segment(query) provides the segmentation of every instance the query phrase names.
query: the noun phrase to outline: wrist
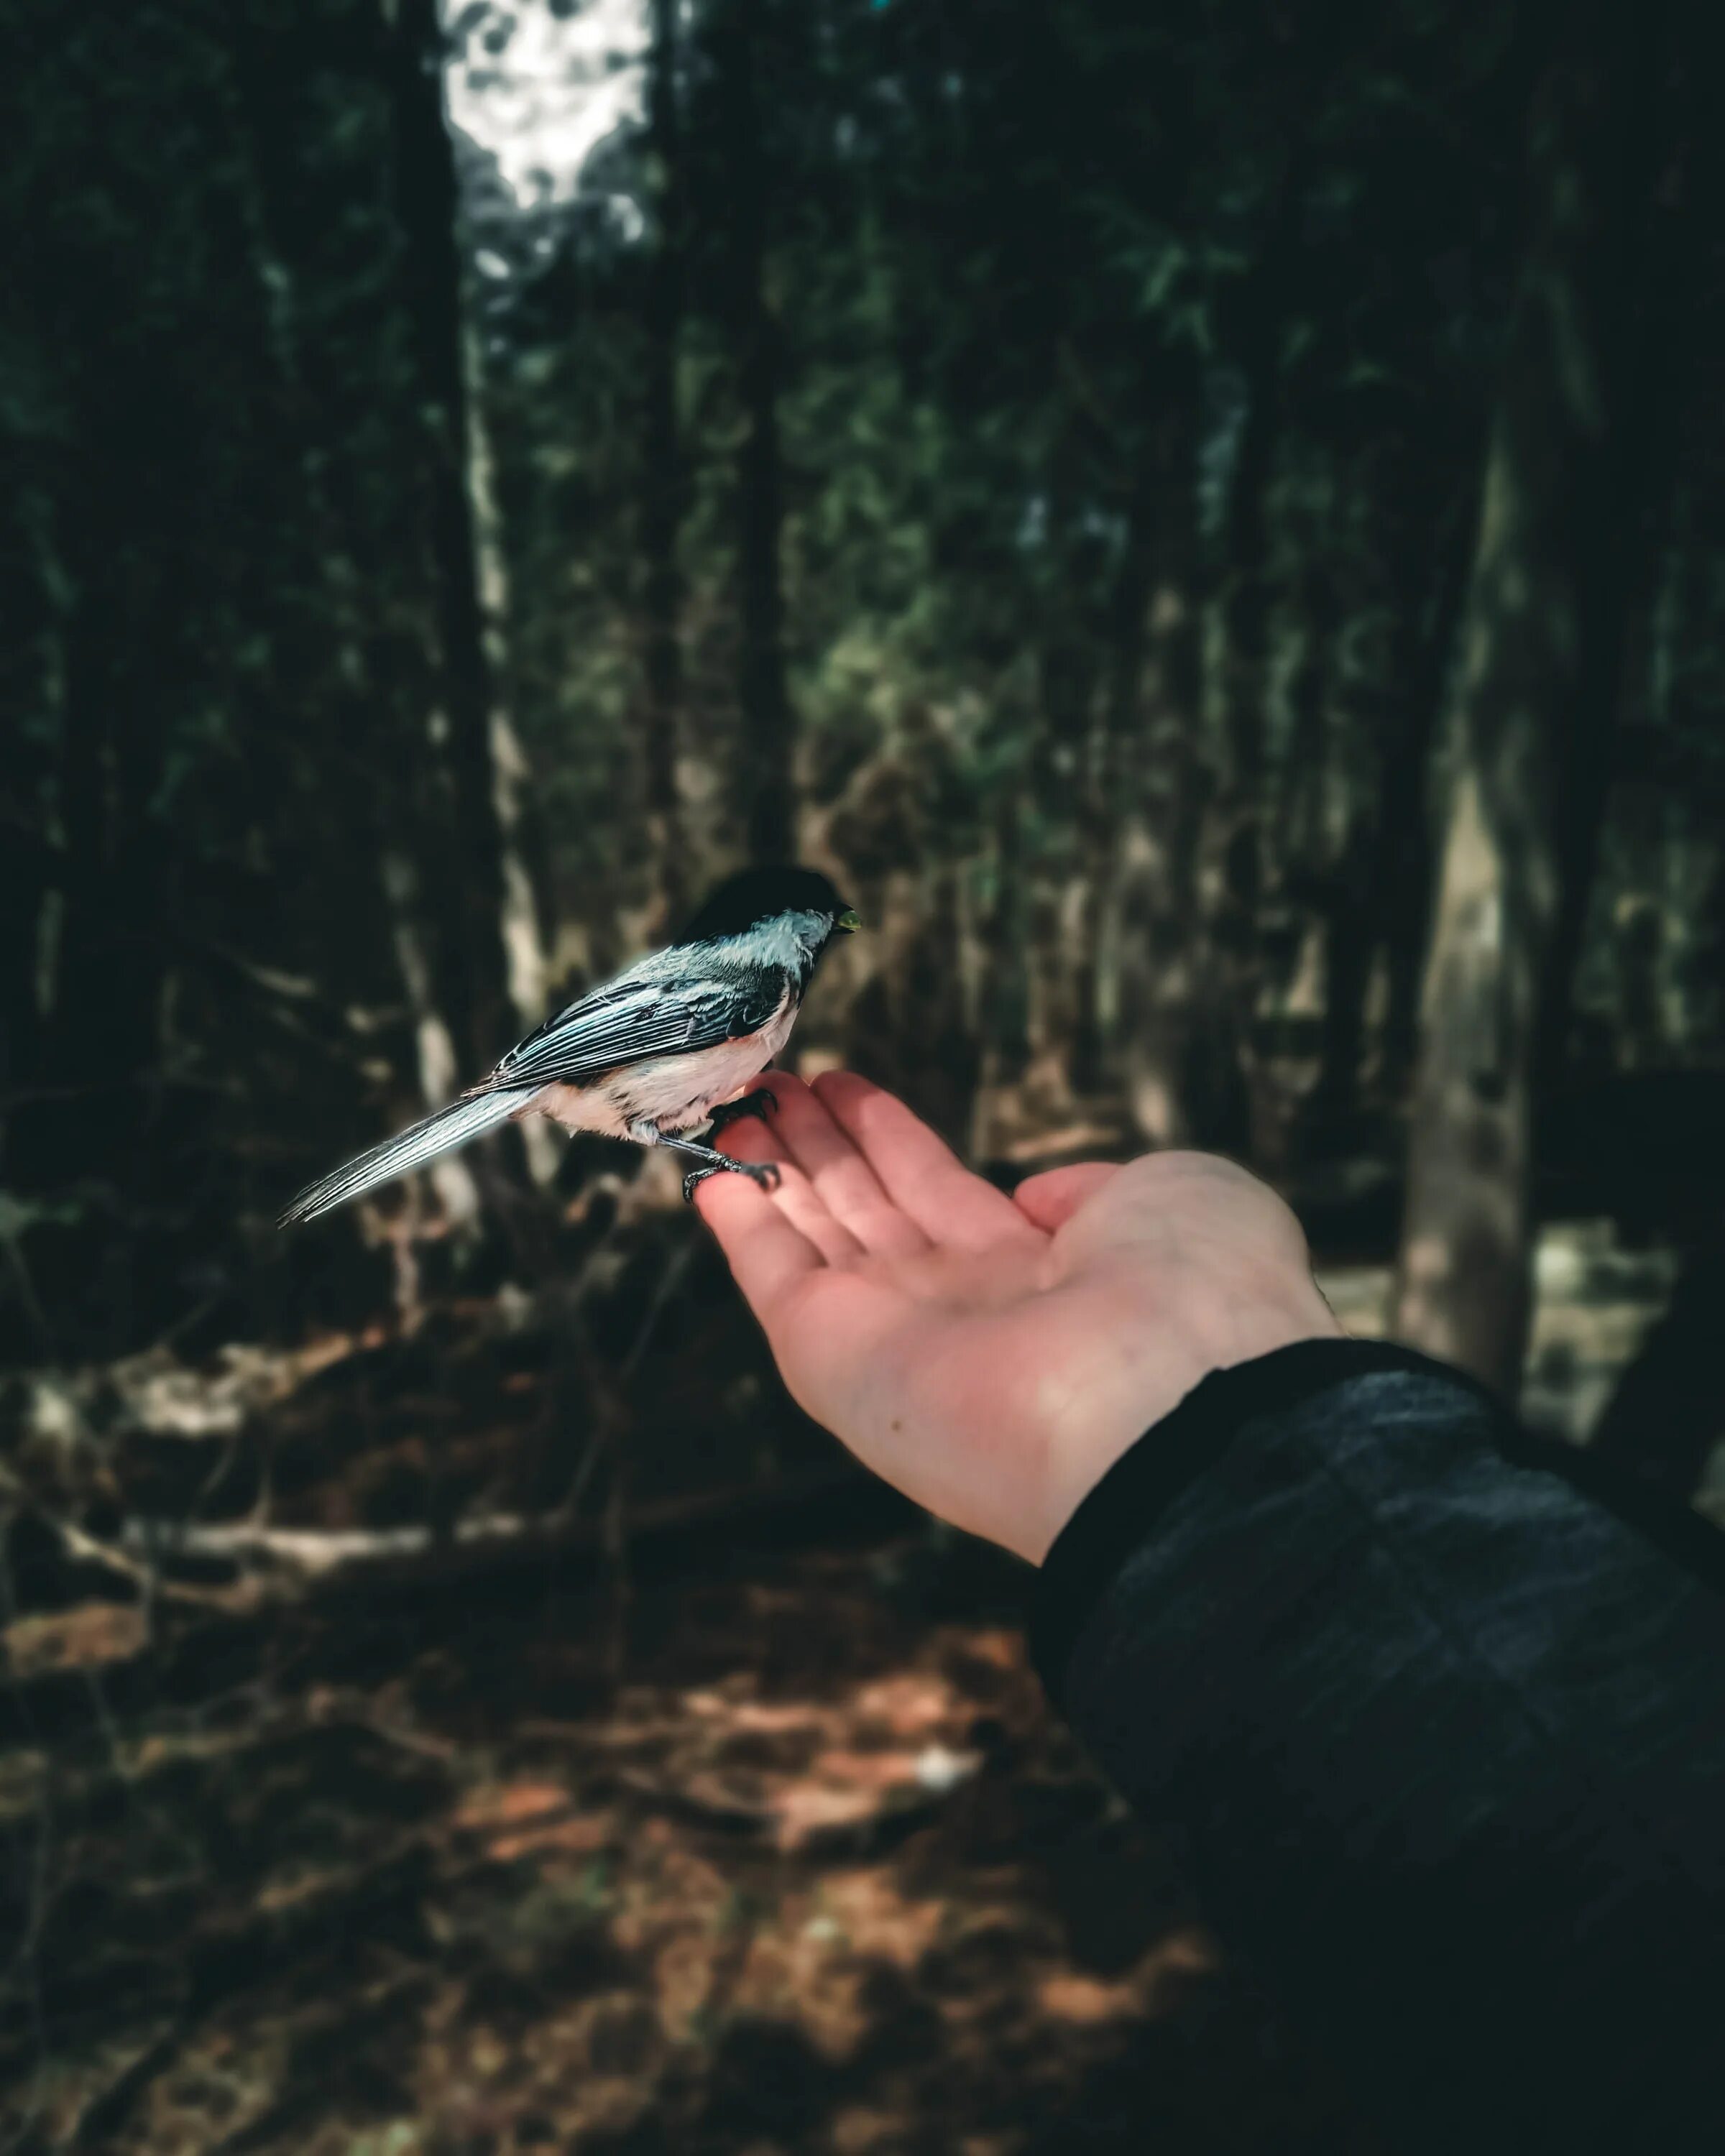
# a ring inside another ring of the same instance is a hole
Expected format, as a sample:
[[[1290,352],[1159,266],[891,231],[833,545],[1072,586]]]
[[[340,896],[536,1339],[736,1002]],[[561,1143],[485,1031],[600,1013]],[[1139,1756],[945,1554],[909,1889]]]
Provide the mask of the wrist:
[[[1075,1512],[1125,1453],[1147,1436],[1208,1378],[1305,1342],[1348,1337],[1308,1272],[1301,1276],[1233,1283],[1228,1294],[1207,1294],[1199,1306],[1180,1313],[1159,1302],[1153,1312],[1140,1310],[1131,1328],[1154,1347],[1109,1396],[1076,1399],[1050,1440],[1042,1501],[1024,1553],[1039,1565]]]
[[[1142,1442],[1129,1446],[1078,1507],[1045,1556],[1033,1637],[1035,1661],[1053,1695],[1060,1698],[1069,1656],[1091,1610],[1106,1598],[1135,1553],[1154,1543],[1165,1518],[1195,1486],[1218,1471],[1235,1445],[1322,1394],[1378,1371],[1416,1372],[1452,1383],[1472,1383],[1398,1342],[1353,1338],[1342,1332],[1292,1343],[1244,1363],[1212,1373]],[[1225,1517],[1228,1499],[1207,1498],[1213,1518]]]
[[[1215,1296],[1209,1301],[1202,1323],[1194,1322],[1189,1336],[1194,1347],[1193,1373],[1186,1390],[1214,1372],[1246,1363],[1302,1341],[1348,1337],[1310,1274],[1302,1268],[1297,1278],[1282,1275],[1254,1282],[1232,1294]],[[1177,1402],[1170,1400],[1162,1412],[1168,1412]]]

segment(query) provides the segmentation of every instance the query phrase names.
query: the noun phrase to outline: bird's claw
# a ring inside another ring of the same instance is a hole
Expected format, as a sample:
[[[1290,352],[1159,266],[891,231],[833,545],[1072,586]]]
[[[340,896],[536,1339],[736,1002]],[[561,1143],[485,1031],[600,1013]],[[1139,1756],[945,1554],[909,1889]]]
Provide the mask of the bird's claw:
[[[688,1172],[683,1180],[683,1196],[685,1202],[692,1202],[696,1189],[710,1177],[726,1173],[734,1173],[746,1175],[764,1190],[769,1191],[777,1188],[781,1179],[778,1164],[770,1162],[760,1163],[727,1159],[722,1165],[716,1163],[701,1164]]]
[[[710,1117],[710,1135],[716,1135],[738,1120],[752,1117],[764,1121],[778,1109],[776,1096],[769,1088],[761,1087],[715,1108]]]

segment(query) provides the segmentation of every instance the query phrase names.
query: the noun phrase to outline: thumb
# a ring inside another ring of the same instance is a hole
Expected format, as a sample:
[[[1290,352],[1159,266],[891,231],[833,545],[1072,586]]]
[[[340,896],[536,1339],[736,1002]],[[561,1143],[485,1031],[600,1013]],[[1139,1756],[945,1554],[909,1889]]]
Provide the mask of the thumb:
[[[1081,1206],[1119,1172],[1115,1163],[1087,1163],[1060,1167],[1024,1179],[1014,1192],[1014,1202],[1033,1224],[1048,1234],[1061,1228]]]

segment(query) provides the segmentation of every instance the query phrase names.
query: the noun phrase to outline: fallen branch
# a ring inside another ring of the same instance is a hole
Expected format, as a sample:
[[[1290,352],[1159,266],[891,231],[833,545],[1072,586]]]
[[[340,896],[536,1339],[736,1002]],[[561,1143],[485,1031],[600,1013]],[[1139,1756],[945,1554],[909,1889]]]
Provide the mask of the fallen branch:
[[[159,1596],[198,1605],[221,1602],[221,1591],[161,1578],[148,1562],[131,1556],[125,1549],[96,1538],[69,1521],[43,1513],[69,1558],[108,1570],[134,1585],[145,1602]]]
[[[458,1521],[447,1534],[423,1525],[379,1529],[294,1529],[246,1522],[213,1524],[129,1521],[123,1530],[126,1543],[164,1558],[179,1557],[212,1561],[261,1560],[317,1576],[348,1565],[398,1561],[421,1555],[450,1541],[463,1547],[534,1535],[538,1524],[516,1515],[495,1514]]]
[[[127,1551],[146,1553],[159,1564],[179,1559],[254,1565],[260,1573],[275,1568],[307,1585],[354,1573],[399,1572],[411,1577],[483,1569],[501,1553],[510,1558],[603,1553],[606,1537],[603,1522],[572,1522],[557,1513],[539,1517],[493,1512],[457,1520],[447,1531],[421,1525],[372,1529],[280,1527],[246,1522],[208,1523],[136,1520],[126,1522],[122,1538]],[[853,1463],[841,1460],[762,1486],[708,1491],[644,1506],[631,1515],[629,1541],[637,1545],[707,1524],[735,1526],[798,1509],[843,1492],[877,1489]],[[885,1503],[902,1503],[881,1492]]]

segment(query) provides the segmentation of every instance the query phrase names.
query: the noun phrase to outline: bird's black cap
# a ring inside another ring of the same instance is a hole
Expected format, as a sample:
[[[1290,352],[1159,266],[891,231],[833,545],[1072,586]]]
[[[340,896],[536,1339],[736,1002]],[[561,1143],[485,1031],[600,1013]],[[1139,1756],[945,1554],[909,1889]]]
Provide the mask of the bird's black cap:
[[[747,869],[727,879],[711,893],[677,940],[685,943],[740,933],[792,910],[827,914],[840,927],[855,927],[857,919],[830,880],[820,872],[795,865],[771,865]]]

